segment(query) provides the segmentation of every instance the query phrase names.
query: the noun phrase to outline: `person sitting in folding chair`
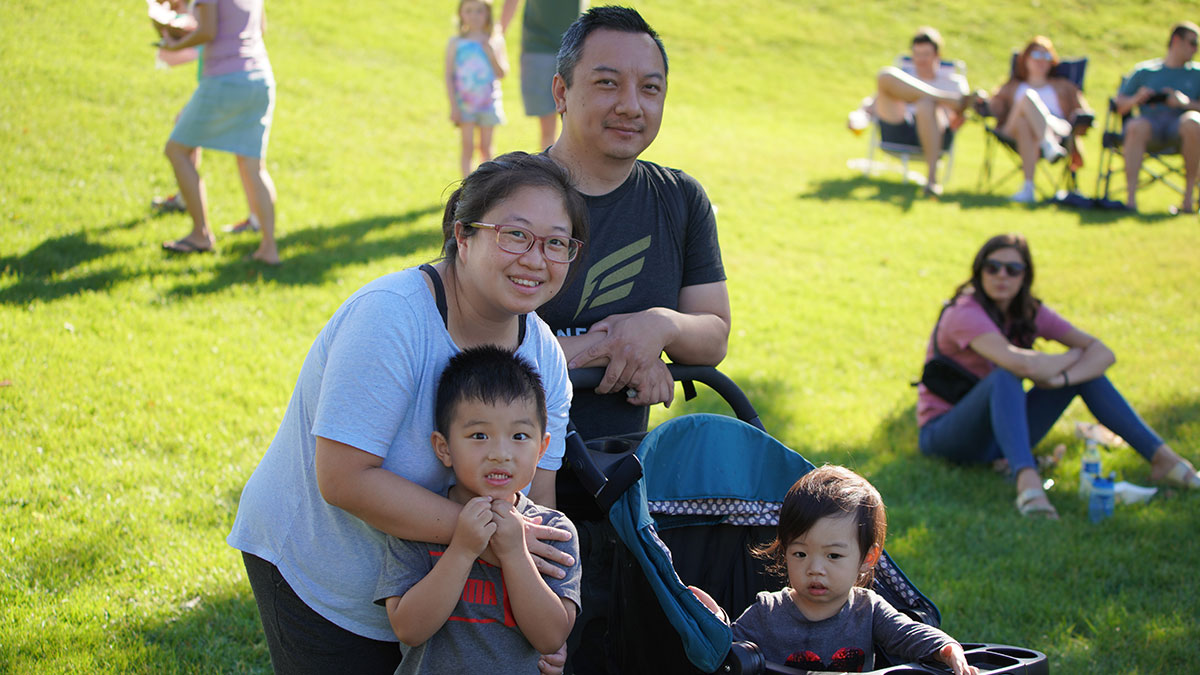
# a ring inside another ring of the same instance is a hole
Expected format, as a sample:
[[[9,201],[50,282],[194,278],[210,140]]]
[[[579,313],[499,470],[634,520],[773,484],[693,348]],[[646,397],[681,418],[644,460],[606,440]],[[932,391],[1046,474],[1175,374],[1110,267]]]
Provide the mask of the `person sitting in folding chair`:
[[[943,192],[937,177],[937,164],[945,144],[944,137],[947,129],[959,126],[963,119],[963,113],[972,99],[965,76],[939,69],[943,41],[939,32],[931,27],[920,27],[910,43],[914,73],[910,74],[895,66],[883,67],[877,77],[877,90],[875,96],[864,101],[864,110],[878,119],[883,140],[921,147],[929,171],[924,194],[937,196]]]
[[[1137,191],[1143,156],[1147,151],[1177,146],[1183,157],[1185,174],[1185,188],[1180,212],[1189,213],[1195,211],[1193,198],[1200,168],[1200,64],[1191,60],[1197,50],[1197,41],[1200,29],[1195,23],[1185,21],[1173,25],[1165,58],[1142,63],[1125,79],[1115,101],[1116,112],[1123,117],[1138,107],[1140,115],[1129,118],[1124,127],[1123,152],[1128,192],[1127,208],[1137,211]]]
[[[1034,184],[1037,161],[1042,158],[1052,162],[1068,153],[1063,142],[1074,147],[1071,119],[1078,114],[1091,112],[1078,86],[1066,78],[1051,74],[1059,59],[1050,38],[1036,35],[1025,47],[1017,59],[1011,77],[988,100],[990,114],[996,118],[996,129],[999,134],[1013,141],[1020,156],[1025,180],[1022,189],[1011,197],[1012,201],[1031,204],[1037,201]]]

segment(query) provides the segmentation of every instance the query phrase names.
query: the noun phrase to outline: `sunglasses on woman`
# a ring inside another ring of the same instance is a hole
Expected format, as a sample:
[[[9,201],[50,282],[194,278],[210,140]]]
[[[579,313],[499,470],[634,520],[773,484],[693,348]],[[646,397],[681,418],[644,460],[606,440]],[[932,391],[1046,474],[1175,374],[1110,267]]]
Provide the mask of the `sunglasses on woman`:
[[[1030,57],[1035,60],[1048,61],[1052,61],[1053,57],[1048,51],[1042,50],[1035,50],[1030,53]]]
[[[986,274],[993,275],[999,275],[1002,270],[1010,277],[1018,277],[1022,275],[1026,269],[1026,265],[1020,262],[1008,262],[989,259],[984,262],[983,270]]]
[[[505,252],[521,255],[531,250],[535,243],[541,243],[542,253],[548,261],[559,263],[569,263],[575,259],[583,245],[583,241],[560,235],[538,236],[526,228],[513,225],[497,225],[478,222],[463,225],[481,229],[491,229],[495,231],[499,248]]]

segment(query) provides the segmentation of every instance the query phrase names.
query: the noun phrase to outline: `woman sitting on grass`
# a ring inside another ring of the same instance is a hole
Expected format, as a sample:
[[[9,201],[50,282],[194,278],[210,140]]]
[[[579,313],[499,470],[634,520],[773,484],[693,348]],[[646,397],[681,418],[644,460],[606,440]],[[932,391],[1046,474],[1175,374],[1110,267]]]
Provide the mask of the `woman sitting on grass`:
[[[958,287],[939,320],[934,332],[938,351],[981,378],[959,402],[949,402],[920,385],[917,415],[920,428],[919,445],[923,453],[962,463],[992,462],[1003,459],[1016,479],[1016,506],[1022,515],[1040,514],[1056,520],[1057,512],[1045,494],[1032,451],[1077,394],[1101,424],[1115,432],[1151,463],[1151,480],[1189,489],[1200,489],[1200,479],[1191,463],[1177,455],[1133,410],[1104,374],[1115,361],[1113,353],[1098,339],[1077,329],[1031,294],[1034,272],[1029,246],[1020,234],[1004,234],[990,238],[975,256],[971,278]],[[1035,338],[1052,339],[1070,348],[1064,353],[1051,354],[1032,349]],[[1034,385],[1027,393],[1023,388],[1022,379],[1030,379]],[[935,357],[933,337],[925,361]]]
[[[1071,137],[1072,124],[1069,120],[1077,114],[1091,112],[1079,88],[1068,79],[1051,74],[1059,59],[1051,41],[1043,36],[1035,36],[1025,47],[1017,59],[1011,78],[989,99],[990,113],[996,117],[998,131],[1014,142],[1021,158],[1025,181],[1021,191],[1010,198],[1017,203],[1035,203],[1034,178],[1037,161],[1043,158],[1053,161],[1067,154],[1068,150],[1062,144]]]

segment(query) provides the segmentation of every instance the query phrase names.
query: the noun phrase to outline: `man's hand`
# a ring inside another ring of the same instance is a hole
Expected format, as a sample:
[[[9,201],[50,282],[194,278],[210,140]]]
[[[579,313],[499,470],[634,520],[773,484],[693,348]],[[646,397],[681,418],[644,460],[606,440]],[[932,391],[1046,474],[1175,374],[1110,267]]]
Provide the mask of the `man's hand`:
[[[628,387],[636,391],[629,402],[639,405],[650,405],[661,402],[668,405],[673,401],[674,387],[669,371],[661,357],[664,347],[672,340],[674,327],[669,319],[650,309],[642,312],[612,315],[589,327],[589,333],[603,332],[606,336],[594,345],[575,356],[568,366],[572,368],[581,367],[595,361],[607,361],[607,368],[595,393],[604,394],[618,392]]]
[[[1170,90],[1167,94],[1166,103],[1170,108],[1187,109],[1191,105],[1191,99],[1185,94],[1178,90]]]

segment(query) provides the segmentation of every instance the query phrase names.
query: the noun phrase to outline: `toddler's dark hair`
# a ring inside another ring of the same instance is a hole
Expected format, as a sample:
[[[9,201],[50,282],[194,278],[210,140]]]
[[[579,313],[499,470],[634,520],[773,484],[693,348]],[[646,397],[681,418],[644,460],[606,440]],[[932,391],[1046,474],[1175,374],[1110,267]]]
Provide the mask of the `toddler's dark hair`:
[[[825,517],[852,516],[855,522],[860,550],[864,561],[872,546],[877,545],[882,550],[886,534],[886,510],[880,494],[865,478],[845,467],[833,465],[826,465],[809,472],[796,481],[785,496],[780,512],[776,540],[753,551],[754,555],[769,561],[771,571],[786,577],[786,549],[793,540],[809,531],[818,520]],[[867,571],[857,582],[858,586],[869,587],[873,579],[873,569]]]
[[[534,404],[540,432],[544,433],[547,425],[547,416],[544,390],[538,373],[527,361],[513,352],[497,346],[487,345],[467,349],[452,357],[440,377],[435,400],[435,428],[442,436],[447,436],[458,403],[469,399],[491,405],[502,402],[509,404],[518,401],[528,401]]]

